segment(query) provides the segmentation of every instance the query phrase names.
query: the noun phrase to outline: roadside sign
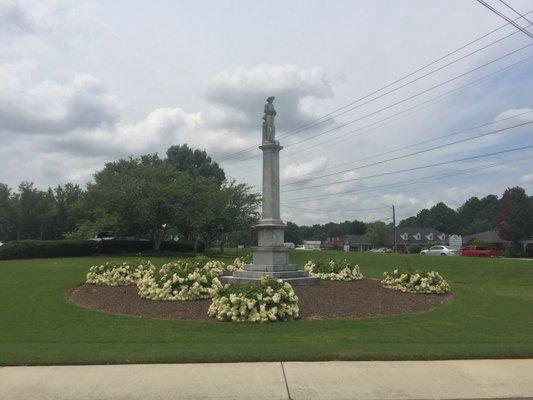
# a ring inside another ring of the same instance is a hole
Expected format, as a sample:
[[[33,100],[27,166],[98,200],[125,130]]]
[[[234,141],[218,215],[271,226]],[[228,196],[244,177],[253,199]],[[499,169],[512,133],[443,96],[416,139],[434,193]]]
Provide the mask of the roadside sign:
[[[449,246],[458,250],[460,250],[462,246],[462,237],[458,235],[450,235],[449,238]]]

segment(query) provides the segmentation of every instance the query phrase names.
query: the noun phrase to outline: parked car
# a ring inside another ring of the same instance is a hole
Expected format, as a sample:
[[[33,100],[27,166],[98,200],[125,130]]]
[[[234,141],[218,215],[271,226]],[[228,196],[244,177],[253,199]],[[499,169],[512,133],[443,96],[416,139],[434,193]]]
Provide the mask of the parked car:
[[[370,250],[370,252],[379,253],[391,253],[392,251],[393,250],[385,247],[380,247],[382,248],[375,248]]]
[[[501,250],[491,249],[487,247],[483,246],[466,246],[461,251],[461,255],[468,257],[496,257],[502,255]]]
[[[110,231],[100,231],[102,232],[98,232],[98,234],[91,238],[89,238],[89,240],[96,241],[108,240],[112,240],[115,239],[115,235]]]
[[[303,245],[298,245],[300,246],[295,247],[295,250],[298,250],[309,251],[312,249],[307,248]]]
[[[419,253],[422,255],[430,255],[451,256],[458,256],[461,254],[458,250],[448,246],[442,245],[435,245],[437,246],[433,246],[428,249],[423,250]]]

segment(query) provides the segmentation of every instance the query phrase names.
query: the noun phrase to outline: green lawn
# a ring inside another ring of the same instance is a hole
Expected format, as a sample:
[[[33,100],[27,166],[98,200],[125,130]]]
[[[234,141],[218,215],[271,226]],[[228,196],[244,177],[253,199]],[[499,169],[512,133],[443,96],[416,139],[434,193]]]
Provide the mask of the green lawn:
[[[111,315],[76,307],[64,300],[66,290],[83,281],[88,266],[108,260],[101,258],[77,258],[0,261],[0,365],[170,362],[217,362],[283,360],[357,360],[533,357],[533,261],[498,259],[473,259],[409,255],[349,253],[349,257],[358,263],[366,276],[379,277],[383,271],[408,263],[413,267],[437,269],[451,284],[456,297],[453,303],[420,315],[375,318],[302,321],[259,325],[212,322],[170,321]],[[309,258],[325,258],[342,253],[324,252],[295,252],[291,256],[292,261],[301,265]],[[158,266],[171,258],[151,258]]]

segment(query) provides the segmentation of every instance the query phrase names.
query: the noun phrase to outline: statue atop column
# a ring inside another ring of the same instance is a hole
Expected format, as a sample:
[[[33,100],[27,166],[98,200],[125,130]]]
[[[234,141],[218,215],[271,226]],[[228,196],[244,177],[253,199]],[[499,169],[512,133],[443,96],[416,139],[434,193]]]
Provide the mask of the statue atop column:
[[[252,248],[253,262],[245,266],[244,270],[237,270],[230,276],[224,276],[219,279],[225,283],[249,284],[258,282],[262,276],[269,276],[275,279],[281,279],[292,284],[303,285],[310,285],[319,283],[318,277],[310,277],[308,270],[299,270],[295,264],[289,264],[289,250],[284,244],[284,234],[285,224],[281,221],[280,208],[280,177],[279,154],[283,147],[276,141],[274,120],[277,113],[273,105],[274,97],[268,97],[267,102],[264,107],[264,113],[262,127],[262,143],[259,147],[262,152],[263,161],[262,184],[262,209],[261,218],[256,226],[257,231],[258,245]]]
[[[267,102],[264,107],[263,126],[263,143],[275,143],[275,127],[274,120],[277,113],[274,107],[273,102],[275,98],[272,96],[267,98]]]

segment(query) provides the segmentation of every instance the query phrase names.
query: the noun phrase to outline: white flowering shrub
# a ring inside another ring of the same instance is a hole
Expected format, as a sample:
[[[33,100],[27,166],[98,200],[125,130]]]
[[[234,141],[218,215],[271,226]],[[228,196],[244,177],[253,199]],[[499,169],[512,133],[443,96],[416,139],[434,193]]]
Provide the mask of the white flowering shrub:
[[[99,265],[91,266],[86,276],[86,283],[98,285],[117,286],[123,286],[136,284],[145,274],[155,271],[155,268],[150,261],[141,261],[137,266],[126,262],[106,262],[105,264]]]
[[[138,292],[139,296],[147,299],[156,300],[190,300],[203,299],[212,297],[212,292],[222,285],[218,279],[223,273],[226,265],[219,261],[209,261],[204,263],[205,258],[197,258],[195,259],[184,259],[164,264],[158,272],[154,271],[144,275],[137,281]]]
[[[244,286],[240,285],[227,285],[221,286],[214,292],[214,296],[207,315],[220,321],[245,322],[263,322],[286,321],[297,319],[299,315],[298,299],[291,285],[288,283],[265,276],[258,283]]]
[[[403,292],[434,294],[444,294],[451,291],[450,285],[448,283],[437,271],[420,271],[418,270],[413,273],[403,271],[396,269],[391,272],[384,272],[381,282],[383,287]]]
[[[245,266],[251,262],[250,257],[251,256],[245,256],[241,258],[235,258],[235,259],[232,264],[226,266],[227,271],[232,272],[239,270],[243,270]]]
[[[308,261],[304,266],[311,276],[317,277],[324,280],[345,281],[359,280],[363,278],[358,265],[352,265],[347,259],[339,260],[330,259],[328,262]]]

